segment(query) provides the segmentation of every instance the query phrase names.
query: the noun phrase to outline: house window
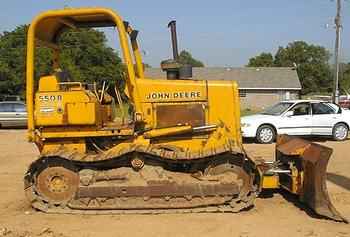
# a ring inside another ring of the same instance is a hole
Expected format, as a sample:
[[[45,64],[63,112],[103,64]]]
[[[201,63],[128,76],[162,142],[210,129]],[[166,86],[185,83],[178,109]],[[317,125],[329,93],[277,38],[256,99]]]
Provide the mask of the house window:
[[[239,97],[246,97],[247,95],[246,96],[246,91],[243,90],[239,90]]]
[[[291,98],[290,99],[291,95],[290,97],[290,91],[286,91],[285,94],[285,100],[290,100]]]

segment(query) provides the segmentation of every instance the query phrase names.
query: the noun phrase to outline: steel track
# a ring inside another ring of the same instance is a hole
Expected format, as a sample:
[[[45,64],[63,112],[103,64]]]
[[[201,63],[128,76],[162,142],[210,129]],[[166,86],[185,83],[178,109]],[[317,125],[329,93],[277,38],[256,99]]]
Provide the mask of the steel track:
[[[257,195],[257,191],[254,187],[248,192],[242,192],[236,197],[232,197],[229,203],[196,207],[176,208],[166,208],[144,209],[128,209],[130,210],[120,209],[106,210],[102,208],[94,210],[86,210],[87,206],[82,205],[80,206],[75,204],[73,209],[69,203],[58,205],[51,204],[38,195],[35,189],[35,179],[39,172],[40,172],[47,167],[60,165],[65,166],[72,164],[72,161],[65,161],[67,164],[58,164],[61,162],[53,159],[54,162],[41,161],[36,164],[32,164],[31,168],[35,167],[34,171],[26,174],[25,191],[27,197],[30,201],[32,206],[36,209],[46,213],[75,214],[99,215],[114,214],[166,214],[189,213],[236,213],[252,206]]]

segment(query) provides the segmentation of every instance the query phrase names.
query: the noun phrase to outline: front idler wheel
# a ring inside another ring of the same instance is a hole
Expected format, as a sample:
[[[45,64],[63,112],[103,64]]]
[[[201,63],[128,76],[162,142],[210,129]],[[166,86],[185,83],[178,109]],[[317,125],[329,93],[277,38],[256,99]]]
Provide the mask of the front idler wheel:
[[[70,201],[74,197],[77,190],[79,186],[79,175],[75,172],[71,170],[64,167],[48,167],[39,173],[36,179],[35,185],[36,191],[40,197],[48,203],[57,205],[64,204]]]

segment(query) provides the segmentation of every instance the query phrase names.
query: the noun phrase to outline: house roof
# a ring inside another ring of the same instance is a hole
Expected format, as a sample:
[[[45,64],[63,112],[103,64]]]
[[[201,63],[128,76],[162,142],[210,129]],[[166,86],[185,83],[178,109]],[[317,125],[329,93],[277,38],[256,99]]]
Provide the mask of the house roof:
[[[240,68],[224,67],[204,67],[202,68],[193,68],[193,79],[212,80],[233,80],[237,81],[240,89],[282,89],[301,90],[301,85],[298,77],[297,72],[294,68],[286,67],[263,67],[259,68],[245,67]],[[166,73],[159,68],[146,68],[145,75],[148,78],[160,78],[158,79],[166,78]]]

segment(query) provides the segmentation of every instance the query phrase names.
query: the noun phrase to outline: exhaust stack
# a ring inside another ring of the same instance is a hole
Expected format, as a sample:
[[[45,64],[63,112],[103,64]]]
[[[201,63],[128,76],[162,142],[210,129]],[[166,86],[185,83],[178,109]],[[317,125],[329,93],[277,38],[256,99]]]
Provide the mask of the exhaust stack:
[[[173,54],[173,58],[176,62],[177,61],[179,57],[178,48],[177,36],[176,27],[176,22],[177,21],[173,20],[169,22],[168,27],[169,29],[170,27],[171,35],[172,44]]]
[[[166,71],[167,75],[167,79],[188,79],[192,77],[192,66],[187,64],[182,64],[179,60],[178,43],[177,39],[176,22],[177,21],[173,20],[168,23],[168,28],[170,28],[171,34],[171,38],[173,55],[173,59],[171,59],[165,60],[161,62],[161,67],[163,71]]]

